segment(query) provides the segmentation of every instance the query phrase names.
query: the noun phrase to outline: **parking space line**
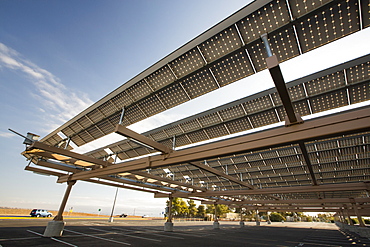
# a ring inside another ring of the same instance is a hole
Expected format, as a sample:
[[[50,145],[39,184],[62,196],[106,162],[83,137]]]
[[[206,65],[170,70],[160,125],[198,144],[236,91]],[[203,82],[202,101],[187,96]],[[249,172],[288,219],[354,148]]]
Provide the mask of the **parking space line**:
[[[21,238],[14,238],[4,239],[0,239],[0,243],[2,241],[12,241],[23,240],[38,239],[38,237],[25,237]]]
[[[141,239],[153,241],[161,242],[161,240],[149,238],[143,237],[132,235],[120,233],[115,231],[113,232],[105,230],[94,228],[88,228],[91,229],[98,231],[104,232],[113,233],[129,237]]]
[[[304,246],[305,244],[310,245],[320,246],[333,247],[337,247],[341,245],[337,245],[323,244],[317,243],[305,242],[301,242],[296,246]]]
[[[170,238],[177,239],[185,239],[181,237],[179,237],[171,236],[163,234],[152,233],[152,232],[147,231],[131,230],[119,228],[113,227],[111,228],[114,229],[124,231],[124,230],[129,231],[133,233],[145,233],[151,235],[157,236]]]
[[[104,238],[95,236],[93,235],[82,233],[70,230],[64,229],[64,231],[71,232],[76,234],[90,237],[102,240],[116,243],[121,244],[127,245],[131,245],[132,244],[124,242],[108,239]]]
[[[35,232],[31,230],[26,230],[29,232],[35,234],[39,236],[44,236],[42,234]]]
[[[63,241],[52,237],[49,239],[65,244],[70,246],[79,247],[76,245],[74,245],[70,243]],[[44,236],[42,234],[29,230],[27,230],[27,231],[40,236]]]
[[[190,230],[192,231],[184,231],[178,232],[180,231],[172,232],[171,233],[171,234],[175,234],[184,236],[201,237],[215,235],[214,233],[202,234],[204,233],[198,233],[194,230]],[[162,233],[164,232],[163,230],[159,230],[148,228],[143,228],[146,229],[152,232],[158,232]],[[158,234],[162,236],[164,235]],[[136,229],[135,227],[134,229]]]

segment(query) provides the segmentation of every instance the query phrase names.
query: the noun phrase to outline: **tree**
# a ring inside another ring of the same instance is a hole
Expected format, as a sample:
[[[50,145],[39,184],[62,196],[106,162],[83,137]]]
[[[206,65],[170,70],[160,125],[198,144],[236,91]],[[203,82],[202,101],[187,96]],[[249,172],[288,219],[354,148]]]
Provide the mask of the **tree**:
[[[221,204],[217,204],[217,215],[218,217],[222,217],[226,215],[224,214],[231,212],[230,208],[228,206]],[[210,204],[207,205],[206,213],[213,214],[214,214],[215,209],[214,205]]]
[[[180,198],[174,197],[172,200],[172,209],[171,211],[174,217],[185,217],[188,213],[188,206],[187,206],[185,201],[184,200]],[[169,206],[169,201],[167,201],[167,206]]]
[[[197,212],[196,203],[195,205],[194,200],[188,200],[188,216],[191,217],[195,217]]]
[[[196,216],[202,218],[204,218],[206,213],[205,206],[203,205],[199,205],[197,209],[197,213]]]

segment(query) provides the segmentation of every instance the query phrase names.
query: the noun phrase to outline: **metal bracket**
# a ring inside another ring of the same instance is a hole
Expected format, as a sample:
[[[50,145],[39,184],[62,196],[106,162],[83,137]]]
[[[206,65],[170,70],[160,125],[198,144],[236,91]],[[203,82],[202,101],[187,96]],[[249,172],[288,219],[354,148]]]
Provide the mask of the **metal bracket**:
[[[119,122],[118,124],[121,125],[122,123],[125,112],[125,108],[123,106],[122,110]]]

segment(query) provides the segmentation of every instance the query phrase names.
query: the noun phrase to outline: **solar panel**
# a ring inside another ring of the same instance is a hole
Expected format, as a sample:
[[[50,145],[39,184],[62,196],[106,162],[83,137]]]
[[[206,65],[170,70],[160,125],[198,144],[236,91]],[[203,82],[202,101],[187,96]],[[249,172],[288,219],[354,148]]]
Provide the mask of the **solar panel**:
[[[236,30],[235,26],[231,26],[199,45],[199,49],[200,49],[207,63],[214,61],[219,58],[241,47],[242,43]]]
[[[303,53],[328,43],[339,38],[359,30],[360,28],[358,16],[358,1],[348,1],[341,1],[328,7],[320,8],[321,12],[318,12],[306,18],[304,18],[297,24],[296,29]]]
[[[266,54],[259,36],[264,33],[269,33],[269,38],[273,52],[278,56],[279,61],[284,61],[315,48],[359,30],[368,24],[366,17],[368,7],[365,2],[349,1],[330,2],[326,1],[315,1],[303,2],[274,0],[263,6],[258,7],[260,3],[254,3],[198,37],[143,72],[64,125],[56,131],[61,131],[79,146],[112,132],[112,128],[107,128],[98,127],[102,133],[89,133],[93,138],[87,137],[85,132],[94,131],[91,125],[109,126],[99,121],[108,122],[114,126],[123,106],[127,112],[123,121],[124,126],[129,125],[223,86],[262,70],[266,68],[265,60]],[[360,18],[365,25],[360,26]],[[50,139],[49,143],[56,142]]]
[[[266,4],[254,3],[217,25],[146,70],[58,129],[78,146],[82,145],[113,132],[120,118],[123,106],[125,113],[122,124],[127,126],[253,74],[266,68],[266,52],[259,35],[267,32],[272,51],[280,62],[285,61],[369,26],[368,15],[369,4],[362,0],[335,1],[319,0],[304,1],[292,0],[274,0]],[[109,176],[96,178],[117,182],[128,181],[135,187],[145,183],[145,187],[168,193],[183,191],[185,197],[192,196],[191,191],[219,192],[233,190],[236,195],[206,194],[203,198],[228,202],[238,199],[255,200],[278,199],[301,199],[365,197],[364,189],[321,192],[304,191],[300,193],[289,193],[289,189],[302,188],[334,184],[339,186],[355,184],[370,180],[370,134],[363,129],[349,133],[339,133],[324,139],[298,139],[291,143],[282,143],[266,148],[246,148],[237,152],[233,150],[226,155],[221,155],[216,151],[212,158],[187,162],[162,163],[163,167],[152,167],[151,158],[145,158],[145,166],[133,165],[130,171],[125,167],[127,160],[157,152],[130,139],[126,139],[86,153],[90,157],[110,162],[96,164],[109,165],[113,172]],[[170,147],[179,147],[285,121],[286,113],[276,89],[272,88],[261,92],[143,133],[148,138]],[[370,54],[349,62],[309,75],[286,84],[295,112],[304,116],[370,100]],[[75,168],[92,170],[93,166],[75,162],[62,160],[51,152],[42,154],[42,150],[34,150],[24,155],[36,162],[41,157],[47,161],[59,160],[73,172]],[[281,193],[246,195],[246,191],[273,188],[288,189]],[[64,143],[62,138],[55,131],[42,140],[52,146]],[[164,162],[178,151],[163,156],[163,161],[154,160],[159,156],[153,156],[154,162]],[[113,163],[116,157],[124,161],[120,170]],[[216,142],[208,145],[220,144]]]

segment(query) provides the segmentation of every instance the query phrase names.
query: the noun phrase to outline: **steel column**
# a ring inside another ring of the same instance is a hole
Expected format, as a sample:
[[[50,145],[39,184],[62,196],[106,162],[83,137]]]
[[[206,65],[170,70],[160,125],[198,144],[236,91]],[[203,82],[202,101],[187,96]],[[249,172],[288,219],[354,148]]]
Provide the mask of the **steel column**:
[[[63,221],[63,213],[69,196],[72,188],[72,186],[77,182],[74,180],[66,182],[68,185],[66,190],[62,201],[59,209],[58,213],[54,219],[54,221]]]
[[[357,205],[354,201],[352,204],[352,205],[354,209],[356,215],[359,222],[360,227],[366,227],[364,223],[361,215],[357,207]]]

